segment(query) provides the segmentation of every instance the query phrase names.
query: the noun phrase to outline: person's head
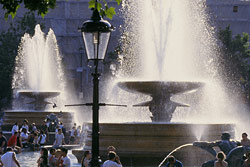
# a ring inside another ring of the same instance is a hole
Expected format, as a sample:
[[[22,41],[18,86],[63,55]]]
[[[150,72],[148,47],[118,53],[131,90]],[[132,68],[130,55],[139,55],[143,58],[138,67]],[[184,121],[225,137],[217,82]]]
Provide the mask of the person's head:
[[[26,119],[24,119],[23,124],[26,125],[28,124],[28,120]]]
[[[7,147],[6,152],[12,151],[14,150],[10,147]]]
[[[14,125],[18,125],[18,123],[16,121]]]
[[[58,134],[61,134],[62,133],[62,129],[59,128],[58,130]]]
[[[43,157],[44,156],[48,157],[48,152],[47,148],[42,148],[40,149],[40,153]]]
[[[81,128],[80,124],[77,128],[77,129],[81,129]]]
[[[22,132],[25,133],[27,133],[27,129],[26,128],[22,128]]]
[[[247,133],[242,133],[242,139],[245,140],[246,140],[248,136]]]
[[[84,154],[84,158],[91,159],[91,152],[89,151],[85,151]]]
[[[117,149],[113,146],[108,146],[107,150],[108,152],[112,151],[115,152],[116,150]]]
[[[74,126],[71,128],[75,130],[77,128]]]
[[[55,157],[59,158],[61,155],[61,149],[57,149],[55,153]]]
[[[52,149],[51,147],[50,152],[51,155],[55,155],[56,150],[53,148]]]
[[[176,161],[174,156],[169,156],[168,159],[169,164],[174,164],[175,162]]]
[[[68,149],[64,148],[62,148],[61,151],[62,156],[66,157],[65,156],[67,155],[68,151]]]
[[[1,130],[0,133],[0,139],[3,135],[2,131]]]
[[[44,134],[44,131],[42,130],[41,129],[40,134]]]
[[[225,159],[226,155],[225,157],[225,154],[221,151],[217,153],[216,158],[221,161]]]
[[[74,124],[75,128],[77,125],[75,122]]]
[[[116,153],[114,151],[110,151],[108,154],[108,159],[112,161],[115,161]]]
[[[35,123],[32,123],[33,128],[35,125]]]
[[[221,138],[221,140],[230,140],[230,134],[226,132],[224,133],[222,133]]]

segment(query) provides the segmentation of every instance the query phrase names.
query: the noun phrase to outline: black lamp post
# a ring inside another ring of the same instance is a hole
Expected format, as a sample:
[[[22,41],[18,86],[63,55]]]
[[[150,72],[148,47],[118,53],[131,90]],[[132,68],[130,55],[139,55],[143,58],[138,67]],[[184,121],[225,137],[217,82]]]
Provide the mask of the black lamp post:
[[[113,28],[109,22],[102,19],[97,9],[94,9],[93,14],[90,20],[85,21],[82,25],[81,30],[87,54],[88,60],[92,60],[94,61],[95,69],[94,73],[92,74],[93,78],[93,101],[92,105],[93,113],[92,138],[92,154],[91,167],[99,167],[101,162],[99,154],[99,105],[100,107],[99,100],[99,76],[101,75],[98,71],[98,61],[104,59],[109,41],[111,32]]]

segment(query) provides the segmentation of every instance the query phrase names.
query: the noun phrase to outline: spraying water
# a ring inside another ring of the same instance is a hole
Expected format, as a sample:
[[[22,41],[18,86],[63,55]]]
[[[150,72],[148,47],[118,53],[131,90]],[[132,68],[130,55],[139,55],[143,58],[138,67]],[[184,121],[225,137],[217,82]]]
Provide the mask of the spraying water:
[[[163,164],[167,159],[167,158],[175,152],[185,147],[191,146],[194,144],[191,143],[189,144],[185,144],[178,147],[169,153],[158,166],[159,167],[161,167]]]
[[[41,30],[40,25],[35,26],[35,33],[32,37],[28,34],[26,34],[22,37],[21,42],[19,46],[18,55],[16,58],[15,72],[13,78],[12,87],[15,92],[19,90],[23,90],[27,91],[38,92],[47,92],[56,91],[61,92],[60,98],[63,99],[65,96],[65,92],[64,74],[62,68],[62,63],[61,65],[62,58],[59,52],[55,35],[51,28],[46,36]]]

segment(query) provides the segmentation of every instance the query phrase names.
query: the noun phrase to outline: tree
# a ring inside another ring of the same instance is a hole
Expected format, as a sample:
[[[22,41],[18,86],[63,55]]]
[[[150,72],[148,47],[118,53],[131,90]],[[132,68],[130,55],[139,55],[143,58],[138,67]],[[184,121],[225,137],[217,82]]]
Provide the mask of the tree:
[[[6,11],[5,16],[6,19],[9,15],[11,15],[13,19],[14,18],[19,7],[23,4],[25,8],[31,11],[37,11],[37,14],[42,16],[43,17],[48,13],[49,9],[54,9],[56,6],[56,0],[0,0],[0,4],[2,4],[2,8]],[[111,19],[112,19],[113,15],[116,15],[115,8],[111,6],[111,7],[108,6],[108,2],[105,0],[89,0],[89,8],[97,8],[103,17],[105,16]],[[119,6],[122,0],[113,0],[116,1]]]
[[[249,43],[249,36],[247,33],[237,34],[234,38],[232,35],[232,31],[230,30],[230,26],[227,26],[224,30],[220,29],[218,36],[222,44],[222,48],[221,46],[220,51],[222,53],[220,57],[219,66],[223,69],[223,73],[222,75],[224,79],[224,82],[226,82],[228,87],[232,88],[236,86],[241,88],[241,92],[245,97],[245,98],[249,100],[250,94],[250,67],[249,60],[250,56]]]
[[[27,12],[21,20],[18,20],[16,26],[12,24],[10,24],[10,26],[7,32],[1,32],[0,35],[0,93],[0,109],[4,107],[6,107],[10,106],[11,101],[12,97],[12,80],[15,64],[15,58],[17,54],[18,46],[20,42],[21,38],[24,34],[25,33],[29,33],[30,35],[34,35],[34,29],[37,23],[34,13]]]

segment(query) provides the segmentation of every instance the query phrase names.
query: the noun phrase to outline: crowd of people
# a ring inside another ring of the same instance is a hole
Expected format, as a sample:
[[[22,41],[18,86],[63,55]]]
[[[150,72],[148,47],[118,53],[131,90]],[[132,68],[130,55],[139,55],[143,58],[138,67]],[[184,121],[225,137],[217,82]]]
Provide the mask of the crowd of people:
[[[122,167],[122,164],[119,157],[116,153],[116,148],[113,146],[109,146],[107,149],[107,160],[103,163],[102,167]],[[84,167],[91,167],[91,157],[92,159],[91,153],[90,151],[86,151],[85,150],[84,155],[81,162],[81,166]]]
[[[28,120],[25,119],[20,127],[19,127],[18,123],[15,123],[12,128],[11,132],[11,136],[7,141],[7,138],[2,134],[4,133],[0,132],[0,154],[2,154],[6,152],[7,151],[7,147],[11,147],[16,153],[20,153],[23,147],[24,148],[29,148],[33,151],[39,150],[42,147],[47,144],[51,143],[48,134],[52,131],[48,129],[50,125],[45,121],[44,121],[43,125],[38,128],[37,128],[35,123],[29,124]],[[65,136],[66,130],[63,125],[61,121],[56,127],[53,132],[55,133],[55,139],[53,143],[53,148],[58,148],[66,144],[65,140]],[[74,125],[71,132],[69,132],[70,134],[70,140],[68,144],[78,144],[80,141],[81,129],[81,125],[76,128],[76,124],[74,124]]]
[[[37,166],[40,167],[70,167],[71,165],[70,159],[67,154],[68,154],[68,150],[65,148],[63,148],[56,150],[53,148],[50,149],[50,154],[48,154],[48,149],[43,147],[44,148],[40,148],[40,156],[37,160]],[[11,147],[7,147],[6,152],[6,153],[1,156],[0,165],[0,167],[13,167],[15,166],[20,167],[20,164],[16,157],[16,153],[15,152]]]

